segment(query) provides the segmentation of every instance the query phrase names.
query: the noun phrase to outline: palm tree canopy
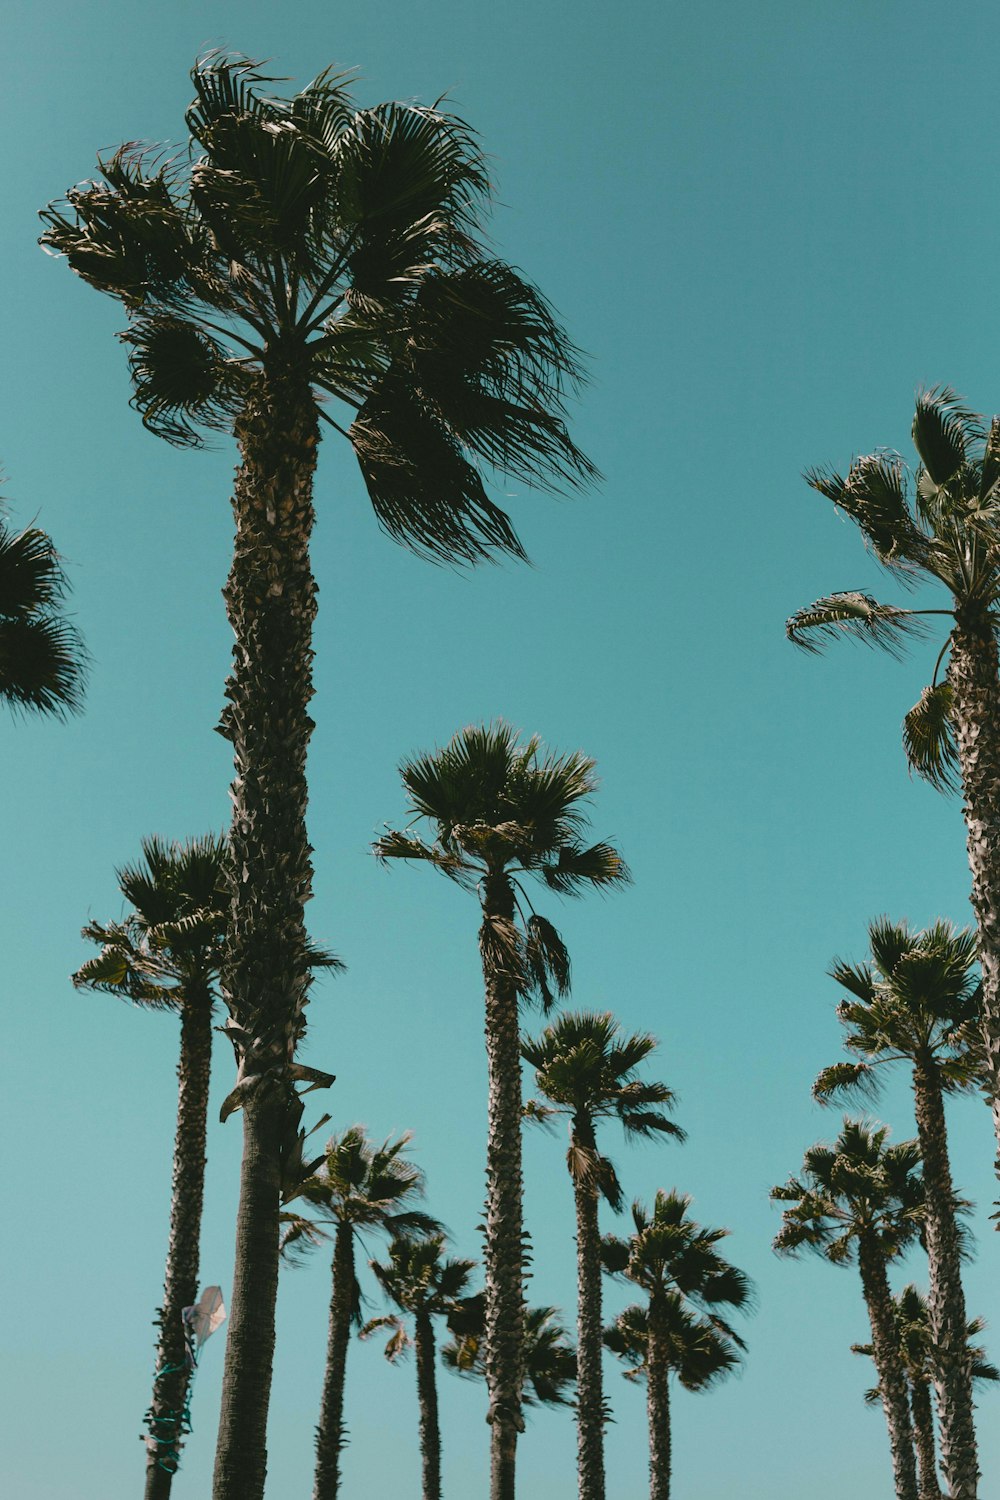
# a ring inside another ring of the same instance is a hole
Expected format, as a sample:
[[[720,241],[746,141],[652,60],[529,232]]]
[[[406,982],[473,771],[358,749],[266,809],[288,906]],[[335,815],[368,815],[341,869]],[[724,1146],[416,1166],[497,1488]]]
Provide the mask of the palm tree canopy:
[[[748,1276],[723,1257],[717,1247],[731,1232],[724,1228],[706,1228],[689,1217],[691,1196],[661,1189],[656,1192],[652,1214],[637,1200],[632,1207],[634,1233],[626,1240],[607,1234],[602,1240],[602,1259],[608,1273],[625,1278],[652,1294],[673,1291],[718,1326],[741,1348],[743,1343],[715,1311],[722,1306],[747,1311],[753,1304],[753,1286]]]
[[[308,1246],[326,1237],[321,1225],[349,1225],[355,1229],[376,1228],[398,1237],[410,1234],[435,1235],[441,1228],[437,1220],[411,1206],[425,1195],[425,1173],[404,1154],[412,1135],[408,1133],[378,1145],[371,1141],[362,1125],[354,1125],[329,1139],[324,1152],[301,1183],[298,1193],[316,1213],[318,1223],[293,1214],[285,1216],[289,1226],[282,1241],[286,1250],[299,1245]]]
[[[565,429],[564,393],[580,381],[579,357],[538,290],[485,250],[480,226],[490,193],[485,158],[472,130],[456,115],[407,103],[356,107],[346,77],[327,70],[294,97],[282,98],[252,60],[215,53],[200,59],[192,73],[195,97],[186,115],[191,149],[171,157],[129,143],[99,162],[99,180],[82,183],[44,211],[42,243],[91,285],[121,301],[131,320],[125,334],[136,406],[146,426],[174,444],[200,445],[202,429],[230,430],[260,372],[293,367],[319,403],[334,403],[336,415],[320,414],[353,445],[377,519],[394,538],[431,556],[473,562],[496,553],[524,554],[508,517],[485,493],[480,464],[530,483],[565,489],[588,482],[596,473]]]
[[[663,1298],[661,1318],[665,1332],[665,1357],[669,1368],[675,1372],[681,1384],[690,1391],[703,1391],[739,1368],[742,1362],[743,1343],[714,1322],[695,1313],[677,1292],[668,1289]],[[637,1380],[646,1377],[649,1332],[647,1308],[634,1303],[622,1311],[604,1333],[604,1343],[627,1367],[623,1373],[627,1379]]]
[[[64,569],[50,537],[36,526],[16,532],[0,520],[0,698],[14,710],[41,712],[58,717],[81,708],[86,657],[81,638],[60,611],[68,588]]]
[[[826,468],[807,471],[806,481],[856,522],[876,560],[906,585],[927,577],[943,585],[951,595],[950,608],[916,610],[883,603],[858,590],[832,594],[795,613],[787,622],[787,637],[805,650],[816,652],[841,635],[899,654],[909,640],[926,634],[926,617],[972,608],[986,613],[995,630],[1000,618],[1000,417],[988,427],[948,386],[922,391],[917,400],[912,431],[918,462],[912,471],[899,454],[884,450],[854,460],[846,477]],[[904,745],[912,769],[943,791],[957,785],[957,759],[950,717],[951,689],[936,677],[904,722]]]
[[[570,1404],[572,1391],[576,1380],[576,1352],[556,1308],[547,1306],[525,1308],[523,1357],[524,1363],[524,1386],[522,1399],[525,1406]],[[448,1368],[467,1378],[484,1380],[486,1376],[484,1335],[485,1323],[485,1306],[483,1293],[465,1299],[448,1321],[454,1335],[441,1349],[442,1360]]]
[[[910,1382],[931,1383],[934,1378],[933,1344],[927,1299],[915,1285],[910,1283],[892,1298],[894,1315],[899,1336],[900,1351]],[[1000,1381],[1000,1372],[987,1358],[985,1349],[972,1342],[987,1326],[982,1318],[974,1318],[968,1322],[966,1329],[972,1366],[972,1379],[986,1384]],[[853,1344],[852,1352],[873,1358],[873,1346],[869,1344]],[[882,1398],[877,1386],[865,1392],[865,1400],[872,1405]]]
[[[940,921],[921,931],[912,931],[905,922],[895,923],[880,917],[868,927],[872,961],[858,966],[837,959],[829,973],[851,997],[840,1002],[836,1012],[846,1031],[845,1046],[859,1061],[832,1065],[820,1074],[813,1088],[814,1096],[823,1103],[849,1091],[876,1093],[880,1078],[876,1070],[882,1064],[905,1059],[933,1069],[944,1091],[971,1090],[981,1085],[982,1049],[980,1030],[980,987],[977,969],[977,940],[974,932]]]
[[[853,1261],[860,1236],[872,1236],[887,1260],[899,1256],[919,1235],[924,1221],[924,1196],[919,1147],[916,1139],[888,1145],[889,1128],[866,1121],[845,1118],[843,1128],[833,1146],[821,1142],[805,1152],[801,1176],[771,1190],[771,1200],[791,1205],[784,1210],[782,1226],[773,1242],[776,1252],[793,1254],[803,1247],[813,1250],[836,1265]]]
[[[635,1073],[658,1044],[650,1034],[623,1035],[612,1013],[582,1012],[563,1014],[536,1039],[524,1039],[521,1054],[536,1070],[537,1087],[549,1104],[530,1101],[525,1107],[526,1116],[545,1122],[556,1114],[567,1114],[589,1131],[598,1118],[616,1118],[628,1136],[668,1135],[683,1141],[686,1133],[666,1115],[675,1103],[674,1092],[661,1082],[642,1082]],[[573,1139],[568,1156],[569,1169],[576,1182],[594,1178],[615,1209],[621,1206],[622,1194],[611,1162],[585,1142]]]
[[[447,1257],[444,1253],[446,1238],[443,1233],[418,1237],[399,1237],[390,1242],[388,1259],[383,1262],[373,1259],[368,1262],[385,1296],[403,1314],[445,1317],[456,1312],[467,1291],[470,1277],[478,1262]],[[404,1318],[392,1314],[370,1320],[360,1331],[363,1339],[381,1329],[392,1330],[384,1353],[391,1363],[404,1356],[412,1341]]]

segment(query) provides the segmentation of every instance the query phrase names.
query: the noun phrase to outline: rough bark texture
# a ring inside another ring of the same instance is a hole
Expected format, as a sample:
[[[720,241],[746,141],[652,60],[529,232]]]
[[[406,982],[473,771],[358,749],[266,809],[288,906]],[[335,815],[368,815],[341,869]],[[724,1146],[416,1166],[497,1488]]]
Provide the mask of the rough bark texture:
[[[147,1463],[144,1500],[167,1500],[186,1428],[184,1418],[191,1375],[181,1311],[197,1301],[200,1231],[203,1201],[207,1117],[212,1049],[212,995],[208,985],[187,984],[181,1014],[178,1108],[173,1162],[172,1191],[163,1303],[159,1313],[159,1333],[152,1398],[147,1417]]]
[[[669,1387],[670,1370],[660,1291],[656,1287],[651,1292],[648,1313],[647,1377],[647,1410],[649,1430],[650,1464],[650,1500],[669,1500],[671,1475],[671,1449]]]
[[[224,988],[246,1122],[236,1256],[213,1500],[262,1500],[266,1468],[265,1434],[270,1385],[278,1262],[278,1211],[282,1161],[295,1139],[300,1112],[289,1070],[302,1031],[309,976],[303,907],[311,892],[311,851],[306,834],[306,753],[313,724],[306,709],[312,694],[311,635],[316,593],[308,557],[313,513],[311,491],[319,424],[311,392],[286,373],[275,356],[235,427],[242,457],[234,493],[236,536],[233,563],[224,595],[236,640],[221,729],[234,748],[232,844],[234,885],[230,941]]]
[[[483,881],[483,921],[479,934],[485,983],[488,1078],[487,1195],[485,1251],[485,1315],[486,1371],[491,1429],[491,1500],[514,1500],[517,1435],[524,1427],[522,1411],[524,1313],[521,1136],[522,1104],[517,985],[513,970],[515,955],[513,890],[502,872]]]
[[[576,1215],[578,1310],[577,1315],[577,1439],[579,1500],[604,1500],[605,1488],[603,1430],[605,1420],[602,1375],[602,1300],[598,1192],[595,1183],[577,1180],[574,1184]],[[572,1144],[579,1151],[597,1153],[592,1121],[575,1115],[572,1127]]]
[[[873,1356],[888,1428],[897,1500],[919,1500],[911,1421],[906,1379],[901,1357],[890,1289],[882,1253],[876,1241],[865,1236],[859,1239],[859,1260],[863,1290],[872,1332]]]
[[[982,986],[983,1030],[997,1147],[996,1171],[1000,1177],[1000,687],[997,646],[986,610],[968,608],[957,612],[948,676],[952,692],[952,716],[963,789],[963,810],[967,826],[967,849],[972,878],[971,898],[978,925]]]
[[[355,1274],[353,1228],[348,1224],[338,1224],[335,1236],[327,1352],[319,1422],[316,1433],[316,1465],[313,1500],[336,1500],[340,1481],[340,1457],[344,1442],[343,1412],[347,1354],[354,1297]]]
[[[942,1469],[953,1500],[975,1500],[979,1472],[973,1414],[971,1362],[967,1341],[967,1320],[961,1274],[961,1261],[940,1080],[933,1063],[917,1061],[914,1073],[915,1112],[924,1170],[926,1201],[925,1231],[930,1283],[928,1310],[934,1349],[934,1364]]]
[[[910,1403],[915,1447],[918,1467],[920,1500],[943,1500],[938,1481],[937,1472],[932,1407],[929,1384],[922,1380],[910,1379]]]
[[[422,1500],[441,1500],[441,1447],[435,1365],[435,1340],[431,1316],[423,1309],[416,1311],[414,1335],[417,1377],[422,1468]]]

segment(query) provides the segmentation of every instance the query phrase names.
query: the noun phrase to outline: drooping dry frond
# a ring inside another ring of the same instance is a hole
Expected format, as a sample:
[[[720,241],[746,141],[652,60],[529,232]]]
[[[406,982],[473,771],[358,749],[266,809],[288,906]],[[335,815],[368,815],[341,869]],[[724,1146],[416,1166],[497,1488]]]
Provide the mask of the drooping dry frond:
[[[917,703],[906,715],[903,721],[903,744],[908,763],[912,771],[927,781],[940,792],[954,792],[960,784],[958,755],[951,715],[953,695],[950,683],[945,680],[924,688]]]

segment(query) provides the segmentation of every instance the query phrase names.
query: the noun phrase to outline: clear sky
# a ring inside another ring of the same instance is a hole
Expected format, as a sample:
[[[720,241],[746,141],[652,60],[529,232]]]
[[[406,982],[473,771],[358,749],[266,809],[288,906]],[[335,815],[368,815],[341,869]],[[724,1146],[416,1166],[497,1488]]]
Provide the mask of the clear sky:
[[[165,1238],[177,1030],[171,1019],[71,991],[83,920],[119,914],[113,872],[151,831],[178,837],[225,825],[230,765],[215,725],[231,642],[220,596],[231,543],[232,446],[180,454],[145,433],[129,406],[120,312],[36,248],[38,208],[93,171],[95,152],[127,139],[180,140],[194,55],[222,43],[304,83],[329,62],[360,68],[359,100],[450,95],[492,152],[497,186],[496,249],[542,286],[591,360],[593,381],[574,410],[574,434],[607,476],[592,497],[564,503],[505,487],[534,564],[459,575],[416,561],[378,531],[347,445],[324,442],[317,483],[317,724],[310,761],[317,874],[311,931],[347,959],[349,974],[315,989],[306,1058],[339,1076],[322,1107],[379,1135],[411,1128],[434,1210],[452,1227],[458,1254],[475,1254],[483,1180],[485,1085],[475,903],[428,870],[379,870],[366,848],[402,810],[397,759],[495,714],[597,759],[603,783],[592,810],[596,836],[616,838],[634,870],[634,888],[607,901],[547,904],[574,953],[575,998],[662,1038],[655,1071],[677,1089],[689,1144],[629,1149],[607,1138],[630,1197],[675,1184],[694,1195],[697,1218],[731,1227],[730,1254],[759,1284],[746,1373],[714,1393],[675,1401],[676,1491],[687,1500],[880,1500],[892,1492],[884,1422],[860,1401],[871,1374],[848,1349],[867,1332],[856,1272],[775,1260],[769,1191],[839,1119],[810,1102],[811,1079],[840,1052],[830,958],[861,953],[873,915],[970,920],[961,809],[906,777],[898,725],[932,670],[933,644],[902,665],[845,646],[820,661],[799,656],[783,639],[784,617],[822,592],[884,584],[852,527],[800,481],[801,469],[883,445],[906,448],[915,387],[949,380],[981,411],[1000,410],[996,69],[1000,14],[993,5],[890,0],[595,4],[595,0],[334,4],[313,0],[7,1],[4,25],[3,402],[0,452],[15,519],[39,517],[69,561],[75,613],[95,659],[85,716],[68,725],[0,720],[4,773],[2,945],[3,1333],[0,1475],[17,1500],[97,1500],[137,1492]],[[321,1258],[283,1276],[270,1436],[270,1494],[309,1493],[330,1274]],[[413,1366],[390,1370],[373,1344],[350,1350],[344,1497],[419,1495]],[[572,1205],[561,1140],[541,1136],[527,1142],[527,1218],[536,1251],[530,1297],[574,1311]],[[980,1203],[980,1255],[967,1274],[970,1312],[995,1313],[998,1245],[989,1228],[991,1128],[982,1102],[951,1110],[957,1183]],[[483,1393],[442,1374],[445,1488],[452,1500],[486,1493]],[[240,1129],[212,1123],[202,1274],[229,1291]],[[571,1415],[539,1413],[521,1444],[524,1500],[575,1495]],[[610,1500],[642,1494],[646,1469],[643,1399],[608,1366]],[[220,1336],[206,1348],[178,1497],[208,1494],[223,1353]],[[987,1494],[1000,1468],[996,1394],[984,1395],[980,1428]],[[898,1138],[914,1132],[903,1079],[881,1105]],[[232,1059],[219,1042],[215,1102],[232,1086]]]

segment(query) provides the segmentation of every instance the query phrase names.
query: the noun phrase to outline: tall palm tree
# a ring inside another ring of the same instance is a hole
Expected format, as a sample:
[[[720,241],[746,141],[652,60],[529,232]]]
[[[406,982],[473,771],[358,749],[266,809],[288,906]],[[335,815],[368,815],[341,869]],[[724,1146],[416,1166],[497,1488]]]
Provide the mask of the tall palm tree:
[[[530,1103],[525,1110],[543,1121],[559,1113],[568,1116],[570,1141],[567,1162],[575,1197],[578,1295],[577,1358],[578,1487],[580,1500],[605,1500],[604,1441],[605,1410],[602,1369],[601,1243],[598,1206],[602,1194],[617,1212],[623,1205],[623,1194],[612,1162],[598,1150],[596,1130],[598,1120],[617,1119],[628,1137],[667,1135],[683,1141],[684,1133],[665,1113],[674,1105],[674,1094],[664,1083],[640,1081],[636,1071],[657,1045],[649,1034],[624,1035],[611,1012],[563,1014],[536,1039],[523,1042],[522,1057],[536,1069],[537,1087],[548,1104]]]
[[[420,1238],[392,1240],[387,1261],[370,1260],[369,1264],[387,1298],[398,1308],[398,1313],[370,1320],[360,1332],[365,1338],[379,1329],[392,1329],[384,1354],[391,1363],[401,1358],[412,1343],[415,1350],[419,1412],[423,1500],[441,1500],[441,1443],[436,1380],[434,1319],[455,1314],[477,1262],[444,1256],[445,1235],[439,1234]],[[412,1334],[407,1325],[407,1318],[412,1319]]]
[[[587,483],[595,472],[566,434],[562,393],[578,378],[578,358],[542,296],[508,266],[486,254],[480,229],[489,187],[483,155],[468,125],[442,110],[390,103],[359,110],[341,78],[327,72],[292,98],[274,97],[270,81],[247,59],[211,55],[193,69],[195,99],[186,116],[193,149],[170,158],[126,145],[100,163],[100,175],[44,211],[43,244],[128,311],[127,345],[136,406],[148,428],[176,445],[199,445],[205,428],[233,432],[241,454],[234,494],[235,552],[224,594],[236,641],[221,727],[234,749],[232,846],[236,879],[225,993],[239,1073],[226,1109],[244,1111],[244,1145],[235,1270],[216,1461],[215,1500],[261,1500],[266,1470],[266,1422],[273,1355],[281,1159],[294,1145],[301,1113],[295,1085],[321,1086],[330,1076],[297,1063],[309,982],[304,911],[313,879],[305,817],[316,590],[310,564],[314,470],[323,426],[350,441],[379,523],[400,543],[436,559],[473,563],[494,555],[524,556],[508,516],[487,495],[482,474],[491,470],[550,488]]]
[[[182,843],[168,843],[154,836],[143,840],[141,861],[116,871],[119,888],[130,909],[120,922],[88,922],[82,936],[102,946],[99,954],[85,962],[72,977],[75,987],[114,994],[144,1008],[173,1011],[180,1019],[179,1091],[173,1163],[172,1190],[163,1302],[156,1319],[159,1328],[152,1398],[147,1415],[145,1500],[164,1500],[170,1493],[188,1423],[188,1391],[192,1372],[182,1313],[197,1301],[213,1018],[228,926],[229,892],[226,840],[209,835]]]
[[[626,1240],[607,1234],[602,1243],[602,1257],[606,1270],[640,1287],[647,1294],[645,1364],[650,1453],[650,1500],[669,1500],[671,1473],[669,1378],[676,1354],[672,1341],[678,1312],[707,1321],[732,1348],[743,1350],[742,1340],[720,1314],[719,1308],[745,1310],[752,1302],[752,1285],[745,1274],[725,1259],[717,1248],[730,1231],[720,1228],[706,1228],[689,1217],[691,1198],[676,1191],[657,1190],[651,1215],[638,1200],[632,1206],[634,1233]]]
[[[860,591],[838,593],[819,600],[788,619],[787,630],[790,640],[812,652],[842,634],[897,653],[908,639],[921,637],[931,616],[951,620],[929,685],[904,721],[904,744],[911,768],[943,791],[961,782],[983,982],[983,1029],[996,1135],[1000,1149],[1000,680],[996,631],[1000,620],[1000,416],[987,428],[948,387],[941,387],[919,395],[911,433],[919,461],[912,476],[900,455],[885,450],[854,460],[846,478],[831,470],[810,470],[805,479],[857,524],[875,558],[904,584],[929,580],[944,586],[947,607],[914,609],[885,604]],[[947,672],[939,679],[940,666],[947,656]]]
[[[523,1374],[521,1402],[525,1408],[569,1405],[576,1377],[576,1355],[557,1308],[549,1306],[529,1307],[524,1310]],[[485,1296],[481,1293],[468,1299],[448,1320],[453,1336],[441,1349],[442,1360],[449,1369],[466,1378],[487,1380],[488,1360],[485,1345]]]
[[[920,1500],[942,1500],[937,1474],[931,1392],[935,1371],[935,1350],[927,1301],[917,1287],[910,1283],[892,1300],[901,1354],[908,1386],[918,1472]],[[973,1342],[986,1326],[982,1318],[974,1318],[966,1325],[966,1340],[969,1348],[973,1384],[1000,1382],[1000,1371],[987,1359],[985,1351]],[[881,1402],[881,1389],[877,1386],[865,1392],[865,1399],[870,1405]],[[872,1357],[873,1345],[854,1344],[851,1351]]]
[[[850,995],[838,1005],[838,1015],[846,1030],[845,1046],[859,1060],[826,1068],[814,1084],[814,1096],[823,1103],[857,1089],[877,1093],[883,1065],[905,1060],[911,1067],[925,1194],[925,1236],[930,1278],[929,1313],[935,1348],[935,1376],[943,1469],[954,1500],[972,1500],[976,1493],[978,1470],[965,1301],[961,1275],[961,1245],[949,1159],[944,1108],[944,1094],[981,1087],[981,1037],[978,1030],[980,992],[974,934],[941,921],[920,932],[882,918],[868,926],[872,964],[835,963],[830,974]]]
[[[801,1176],[771,1190],[772,1200],[788,1204],[773,1247],[781,1254],[794,1254],[804,1247],[813,1250],[835,1265],[858,1264],[871,1328],[874,1356],[889,1434],[897,1500],[918,1500],[913,1438],[905,1374],[900,1353],[886,1264],[900,1256],[923,1229],[924,1206],[919,1146],[915,1140],[888,1145],[889,1128],[847,1118],[834,1145],[818,1144],[806,1151]]]
[[[81,708],[86,653],[78,633],[60,611],[68,587],[61,560],[48,534],[34,526],[17,532],[0,520],[0,700],[16,711],[40,712],[58,717]]]
[[[487,1199],[485,1224],[486,1353],[491,1433],[491,1500],[514,1500],[517,1434],[524,1427],[521,1414],[523,1293],[521,1130],[522,1106],[518,1001],[536,996],[546,1008],[569,989],[570,967],[566,947],[553,925],[532,909],[521,880],[534,876],[555,892],[570,895],[622,885],[629,877],[620,855],[606,842],[585,847],[583,802],[595,791],[594,762],[578,752],[560,756],[545,752],[537,735],[522,742],[512,726],[499,722],[463,729],[443,748],[405,761],[399,766],[413,821],[427,820],[433,832],[429,843],[408,829],[386,833],[374,846],[378,858],[424,861],[479,897],[482,913],[479,942],[484,977],[488,1071]]]
[[[361,1325],[361,1303],[355,1251],[357,1237],[368,1229],[393,1237],[435,1234],[441,1229],[436,1220],[411,1206],[424,1195],[424,1173],[404,1155],[410,1134],[375,1145],[358,1124],[330,1138],[318,1170],[301,1182],[297,1193],[313,1211],[312,1216],[291,1212],[284,1215],[287,1226],[282,1242],[287,1255],[296,1247],[307,1248],[333,1237],[332,1284],[326,1361],[319,1422],[316,1434],[316,1467],[313,1500],[336,1500],[340,1483],[340,1458],[344,1443],[343,1411],[347,1356],[352,1322]]]

